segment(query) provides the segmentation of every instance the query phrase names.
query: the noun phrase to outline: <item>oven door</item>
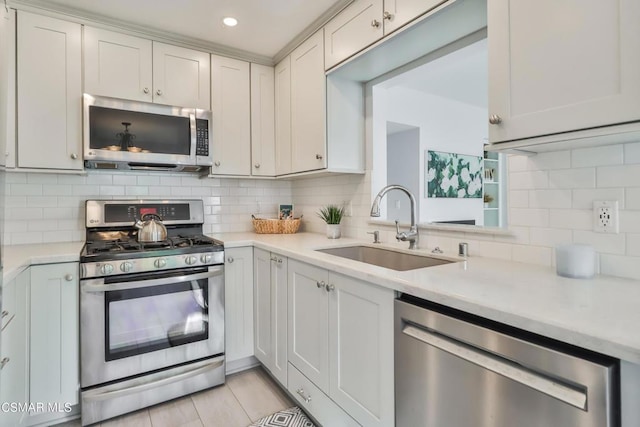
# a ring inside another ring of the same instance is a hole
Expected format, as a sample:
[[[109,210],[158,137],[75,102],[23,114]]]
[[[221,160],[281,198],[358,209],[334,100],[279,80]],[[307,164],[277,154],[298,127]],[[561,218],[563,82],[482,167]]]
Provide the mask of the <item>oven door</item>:
[[[83,388],[125,378],[160,369],[183,364],[224,353],[224,266],[207,267],[177,270],[161,273],[153,272],[85,280],[80,283],[81,384]]]

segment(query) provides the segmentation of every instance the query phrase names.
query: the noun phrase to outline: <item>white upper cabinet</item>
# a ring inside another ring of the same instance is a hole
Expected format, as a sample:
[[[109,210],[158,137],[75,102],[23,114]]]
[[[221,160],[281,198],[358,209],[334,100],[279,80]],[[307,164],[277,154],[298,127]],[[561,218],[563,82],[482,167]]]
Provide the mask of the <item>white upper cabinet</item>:
[[[210,110],[210,57],[208,53],[152,41],[107,30],[85,26],[84,31],[84,62],[85,92],[90,94]]]
[[[25,12],[19,11],[18,15],[17,44],[18,166],[24,168],[63,169],[78,170],[83,169],[81,129],[82,118],[81,103],[82,90],[81,81],[81,25]]]
[[[599,2],[587,2],[572,0],[559,2],[550,0],[532,2],[496,0],[488,3],[489,85],[490,142],[494,143],[555,134],[640,120],[640,3],[634,0],[615,0]]]
[[[283,175],[291,173],[292,169],[291,154],[291,57],[288,56],[275,66],[275,134],[276,140],[275,144],[276,164],[275,171],[276,175]]]
[[[323,31],[321,29],[294,50],[291,54],[291,122],[292,172],[300,172],[326,168],[326,80],[324,69]]]
[[[325,67],[328,69],[384,36],[382,23],[383,7],[383,0],[356,0],[325,25]]]
[[[256,64],[251,64],[251,134],[251,173],[255,176],[274,176],[276,167],[275,154],[275,110],[274,99],[275,95],[274,74],[274,68]]]
[[[328,69],[339,63],[403,26],[414,19],[443,3],[445,0],[356,0],[325,25],[325,67]]]
[[[5,166],[13,169],[16,165],[16,161],[15,90],[16,47],[15,43],[16,21],[15,10],[11,9],[7,10],[0,8],[0,120],[0,166]]]
[[[150,102],[153,102],[152,61],[152,41],[106,30],[84,26],[84,60],[85,92],[90,94]]]
[[[171,105],[193,107],[207,110],[211,110],[210,93],[210,55],[207,53],[157,42],[153,42],[153,70],[154,102]]]
[[[212,174],[249,176],[251,172],[250,158],[251,154],[250,64],[247,62],[228,58],[215,55],[211,55],[211,74],[213,125],[213,155],[214,165],[212,169]]]

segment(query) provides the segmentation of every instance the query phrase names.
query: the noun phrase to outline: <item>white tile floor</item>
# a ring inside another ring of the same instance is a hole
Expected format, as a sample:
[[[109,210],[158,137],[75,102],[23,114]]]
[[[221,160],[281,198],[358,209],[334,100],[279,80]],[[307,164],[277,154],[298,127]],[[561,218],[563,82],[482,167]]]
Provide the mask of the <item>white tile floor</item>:
[[[246,427],[253,422],[267,415],[296,405],[289,398],[262,368],[255,368],[227,377],[225,385],[220,386],[112,419],[96,425],[103,427]],[[60,424],[55,427],[80,427],[80,421],[76,420],[71,422]]]

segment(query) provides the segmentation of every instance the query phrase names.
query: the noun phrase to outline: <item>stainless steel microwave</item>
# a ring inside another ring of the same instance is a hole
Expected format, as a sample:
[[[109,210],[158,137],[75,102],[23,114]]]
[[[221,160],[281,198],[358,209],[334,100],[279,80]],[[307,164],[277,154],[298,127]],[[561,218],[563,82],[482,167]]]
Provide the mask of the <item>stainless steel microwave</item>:
[[[213,163],[210,141],[212,118],[211,111],[96,96],[83,94],[83,138],[85,167],[95,169],[120,169],[186,171],[199,172],[206,171]]]

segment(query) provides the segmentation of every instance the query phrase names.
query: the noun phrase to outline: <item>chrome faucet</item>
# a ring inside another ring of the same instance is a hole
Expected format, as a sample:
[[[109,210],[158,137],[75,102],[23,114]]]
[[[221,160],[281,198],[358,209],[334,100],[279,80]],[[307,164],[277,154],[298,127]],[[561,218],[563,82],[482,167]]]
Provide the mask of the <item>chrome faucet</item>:
[[[389,185],[382,188],[375,198],[372,205],[370,216],[375,217],[380,217],[380,203],[382,199],[386,194],[388,192],[392,190],[399,190],[404,192],[409,197],[411,204],[411,224],[409,232],[400,232],[398,221],[395,221],[396,227],[396,239],[399,241],[410,241],[409,249],[417,249],[418,242],[419,238],[417,224],[417,207],[415,198],[411,192],[406,187],[399,185]]]

